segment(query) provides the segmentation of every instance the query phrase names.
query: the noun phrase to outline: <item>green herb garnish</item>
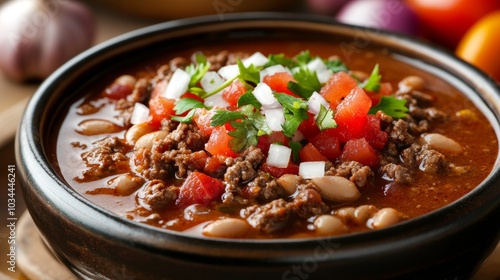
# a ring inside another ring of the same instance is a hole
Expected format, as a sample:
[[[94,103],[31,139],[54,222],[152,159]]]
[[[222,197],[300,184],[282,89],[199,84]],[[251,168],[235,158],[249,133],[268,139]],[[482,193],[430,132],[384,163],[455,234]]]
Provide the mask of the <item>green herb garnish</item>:
[[[317,117],[315,121],[318,128],[322,131],[326,129],[332,128],[336,128],[337,127],[337,123],[335,121],[333,117],[333,112],[330,108],[326,108],[322,105],[320,105],[320,110]]]
[[[284,112],[285,121],[282,126],[284,135],[288,137],[293,137],[298,127],[302,121],[308,119],[307,108],[307,102],[300,98],[296,98],[287,94],[277,93],[275,96],[279,103],[283,106]]]
[[[394,118],[405,118],[408,114],[409,110],[406,106],[406,99],[398,99],[394,97],[390,96],[383,96],[378,104],[370,109],[369,114],[375,114],[379,111],[383,111],[385,114],[390,116]]]
[[[365,90],[377,93],[379,92],[381,85],[380,87],[381,76],[379,73],[379,66],[380,65],[376,64],[370,76],[361,86]]]

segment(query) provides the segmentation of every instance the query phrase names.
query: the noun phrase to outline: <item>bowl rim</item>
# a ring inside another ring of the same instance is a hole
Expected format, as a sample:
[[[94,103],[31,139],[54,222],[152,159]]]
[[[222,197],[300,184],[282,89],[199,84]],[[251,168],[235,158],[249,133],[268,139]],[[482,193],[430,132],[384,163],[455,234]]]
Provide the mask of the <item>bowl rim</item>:
[[[259,28],[259,24],[280,23],[282,27],[293,22],[309,26],[317,26],[329,31],[336,30],[346,33],[355,30],[361,30],[372,36],[376,42],[383,40],[401,48],[409,49],[413,48],[416,55],[426,52],[428,56],[448,67],[440,70],[458,75],[458,71],[468,74],[461,77],[467,85],[475,84],[477,89],[489,94],[480,98],[490,112],[490,117],[499,121],[500,88],[495,82],[479,70],[441,48],[404,35],[365,27],[360,27],[339,23],[331,18],[291,13],[238,13],[225,15],[224,21],[220,21],[217,15],[175,20],[146,27],[124,34],[93,47],[72,59],[57,70],[42,83],[26,108],[16,139],[16,155],[22,172],[26,174],[28,184],[34,187],[47,180],[66,192],[57,194],[54,190],[37,188],[48,199],[58,198],[60,204],[53,206],[58,208],[64,218],[78,217],[78,222],[90,229],[106,237],[123,242],[136,241],[139,247],[158,248],[166,249],[165,244],[180,242],[185,245],[174,249],[194,253],[200,253],[196,247],[201,242],[209,246],[222,245],[227,252],[236,252],[240,246],[252,245],[254,250],[269,250],[271,246],[286,249],[284,245],[294,243],[293,249],[302,248],[306,249],[323,240],[337,244],[367,244],[368,240],[374,239],[385,240],[376,246],[382,251],[391,250],[410,244],[417,244],[433,238],[459,231],[464,224],[438,222],[445,217],[450,217],[458,210],[462,211],[473,203],[474,199],[487,193],[499,198],[500,192],[485,187],[500,179],[498,155],[493,171],[483,183],[465,196],[446,206],[427,214],[385,229],[333,237],[326,237],[299,239],[217,239],[193,236],[169,230],[161,229],[129,220],[119,216],[89,201],[59,178],[54,172],[44,151],[41,128],[44,118],[40,105],[49,102],[51,93],[54,89],[65,85],[64,78],[93,59],[104,59],[109,51],[122,48],[122,52],[133,50],[136,44],[141,45],[149,39],[157,37],[161,33],[181,31],[218,26],[223,30],[228,26],[253,24],[251,28]],[[108,223],[93,223],[95,219],[68,202],[77,202],[101,216]],[[490,212],[499,207],[500,201],[480,206],[483,213]],[[428,224],[443,224],[439,229],[427,232],[416,228],[426,229]],[[359,248],[354,254],[345,253],[344,258],[357,257],[365,249]],[[26,160],[36,161],[37,166],[26,166]],[[473,223],[472,217],[464,216],[466,223]],[[403,234],[406,240],[395,239]],[[371,246],[369,254],[375,253]],[[498,136],[498,122],[495,127]],[[242,258],[254,256],[246,254]],[[109,228],[115,229],[110,233]]]

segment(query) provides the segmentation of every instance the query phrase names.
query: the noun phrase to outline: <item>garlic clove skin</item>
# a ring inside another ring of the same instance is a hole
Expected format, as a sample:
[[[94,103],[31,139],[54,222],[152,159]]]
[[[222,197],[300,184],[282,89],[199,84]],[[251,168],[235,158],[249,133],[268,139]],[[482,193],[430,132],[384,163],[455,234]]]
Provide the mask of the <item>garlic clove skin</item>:
[[[0,41],[4,42],[0,46],[0,70],[9,78],[16,81],[39,80],[44,79],[68,60],[91,46],[95,35],[95,20],[90,10],[80,2],[66,0],[11,0],[0,7]]]

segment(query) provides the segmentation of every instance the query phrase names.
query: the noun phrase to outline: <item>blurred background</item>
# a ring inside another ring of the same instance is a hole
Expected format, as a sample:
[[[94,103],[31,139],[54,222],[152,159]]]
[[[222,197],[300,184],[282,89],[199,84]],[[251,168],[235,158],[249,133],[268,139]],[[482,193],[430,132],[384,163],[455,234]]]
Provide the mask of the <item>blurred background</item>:
[[[500,81],[500,35],[500,0],[286,0],[161,0],[85,0],[12,0],[0,2],[0,181],[0,205],[7,205],[7,165],[15,164],[14,138],[24,107],[41,82],[63,63],[79,53],[94,45],[124,33],[159,22],[202,15],[217,15],[222,22],[227,14],[251,11],[279,11],[310,14],[334,18],[341,22],[387,30],[429,42],[456,55],[478,67],[495,80]],[[6,219],[6,209],[0,209],[0,216],[0,279],[29,279],[17,269],[15,273],[7,271],[7,228],[3,226]],[[474,279],[500,279],[500,251],[498,247]],[[16,214],[19,219],[24,209],[20,186],[16,187]],[[36,279],[51,279],[50,274]]]

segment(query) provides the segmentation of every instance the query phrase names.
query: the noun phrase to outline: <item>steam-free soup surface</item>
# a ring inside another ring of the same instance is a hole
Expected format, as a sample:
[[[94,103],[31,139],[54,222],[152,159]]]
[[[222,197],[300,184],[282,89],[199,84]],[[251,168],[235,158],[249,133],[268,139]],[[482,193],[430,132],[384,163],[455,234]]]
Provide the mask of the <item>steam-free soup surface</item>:
[[[63,176],[71,186],[89,200],[128,219],[162,228],[211,237],[257,238],[308,237],[327,235],[340,235],[383,228],[430,212],[451,203],[471,191],[489,175],[497,156],[498,143],[494,131],[480,111],[453,86],[422,70],[398,61],[384,50],[346,50],[333,43],[306,41],[270,41],[201,46],[170,52],[163,56],[151,58],[145,63],[111,73],[83,89],[86,95],[70,106],[60,128],[56,144],[57,162]]]

